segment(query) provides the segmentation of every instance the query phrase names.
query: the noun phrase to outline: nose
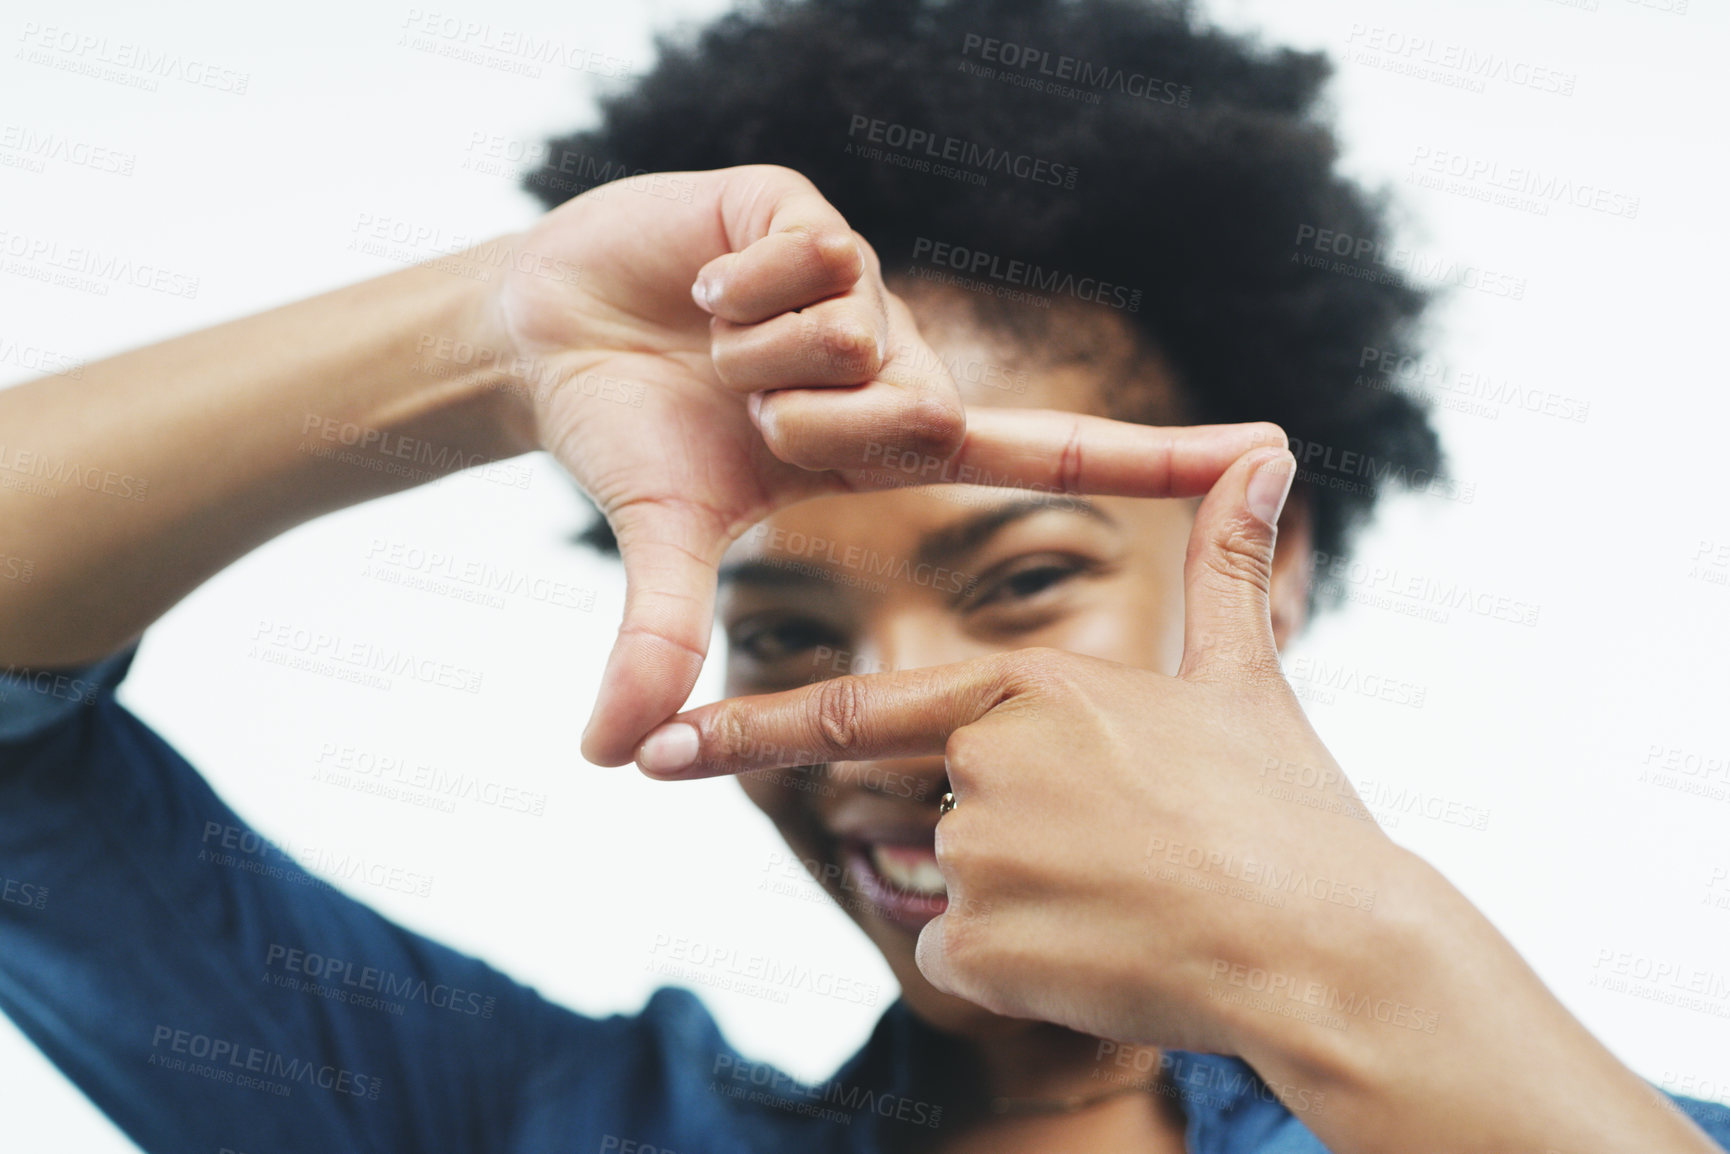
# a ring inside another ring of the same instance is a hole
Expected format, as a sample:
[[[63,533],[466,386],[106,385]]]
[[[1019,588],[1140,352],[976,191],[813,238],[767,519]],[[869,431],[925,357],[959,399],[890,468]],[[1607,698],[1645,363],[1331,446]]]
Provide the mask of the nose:
[[[969,639],[943,621],[921,616],[885,613],[862,629],[846,671],[858,675],[881,674],[953,663],[993,652],[994,647]],[[829,775],[834,784],[888,797],[934,804],[948,787],[946,766],[941,753],[917,757],[829,763]]]
[[[946,615],[939,613],[898,611],[894,606],[868,620],[855,641],[855,646],[845,667],[846,672],[856,674],[889,673],[952,663],[995,652],[998,647],[967,637]]]

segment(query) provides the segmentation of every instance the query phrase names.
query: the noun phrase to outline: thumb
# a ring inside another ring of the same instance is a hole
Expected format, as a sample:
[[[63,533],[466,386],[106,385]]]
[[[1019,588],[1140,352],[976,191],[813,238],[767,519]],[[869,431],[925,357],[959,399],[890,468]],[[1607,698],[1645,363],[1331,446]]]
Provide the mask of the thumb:
[[[1185,646],[1179,676],[1200,680],[1256,680],[1280,672],[1269,601],[1277,521],[1295,474],[1296,461],[1288,450],[1262,448],[1242,455],[1216,482],[1198,509],[1189,540],[1185,564]]]
[[[623,617],[581,745],[583,758],[602,767],[628,763],[638,742],[652,728],[680,710],[693,689],[707,654],[713,621],[718,563],[727,543],[727,534],[712,514],[693,504],[647,499],[612,511],[608,515],[618,541],[627,584]]]

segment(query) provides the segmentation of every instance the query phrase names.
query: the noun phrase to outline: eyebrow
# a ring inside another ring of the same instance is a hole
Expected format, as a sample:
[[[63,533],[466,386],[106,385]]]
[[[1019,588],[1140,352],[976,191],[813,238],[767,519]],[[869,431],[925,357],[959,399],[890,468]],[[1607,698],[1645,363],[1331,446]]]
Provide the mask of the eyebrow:
[[[1062,506],[1055,506],[1047,499],[1025,499],[1004,504],[976,516],[935,530],[924,536],[914,552],[919,563],[953,567],[953,562],[978,550],[999,532],[1013,524],[1042,512],[1073,512],[1114,527],[1117,521],[1090,502],[1071,495]]]
[[[1074,495],[1066,495],[1065,503],[1059,507],[1044,499],[1028,499],[1010,502],[923,535],[914,552],[917,565],[954,568],[954,562],[978,550],[1008,526],[1043,512],[1074,513],[1117,528],[1117,521],[1094,504]],[[829,567],[817,562],[799,562],[758,558],[721,566],[718,572],[718,585],[743,584],[769,588],[788,588],[808,585],[825,580],[810,570]]]

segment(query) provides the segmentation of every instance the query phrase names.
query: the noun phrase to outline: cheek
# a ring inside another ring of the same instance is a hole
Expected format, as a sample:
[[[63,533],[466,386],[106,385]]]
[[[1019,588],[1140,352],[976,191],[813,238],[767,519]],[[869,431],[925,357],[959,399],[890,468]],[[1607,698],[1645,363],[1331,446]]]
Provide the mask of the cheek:
[[[793,771],[767,770],[740,774],[736,779],[752,803],[768,817],[785,835],[795,823],[801,811],[801,792],[786,785],[785,780]]]
[[[1125,629],[1122,613],[1097,610],[1069,619],[1060,626],[1061,637],[1055,639],[1059,648],[1122,663],[1136,664],[1133,630]]]
[[[1167,589],[1164,582],[1149,579],[1145,575],[1116,582],[1085,608],[1057,624],[1048,635],[1040,638],[1038,643],[1171,675],[1178,669],[1182,655],[1182,631],[1181,586]]]
[[[1154,631],[1143,629],[1126,629],[1122,616],[1102,614],[1083,622],[1078,622],[1057,645],[1062,649],[1101,658],[1122,664],[1167,674],[1174,674],[1181,660],[1181,643],[1168,644]]]
[[[837,863],[832,860],[833,852],[818,832],[819,824],[807,794],[779,783],[765,780],[760,774],[753,780],[747,780],[748,775],[740,775],[739,782],[749,799],[768,817],[787,846],[805,864],[807,871],[821,871],[824,877],[839,876]]]

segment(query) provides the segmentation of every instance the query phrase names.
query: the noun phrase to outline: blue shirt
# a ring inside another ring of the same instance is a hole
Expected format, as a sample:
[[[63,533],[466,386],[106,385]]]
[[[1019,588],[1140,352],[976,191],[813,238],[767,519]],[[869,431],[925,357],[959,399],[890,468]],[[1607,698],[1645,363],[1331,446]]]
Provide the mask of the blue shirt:
[[[412,1154],[667,1154],[914,1150],[939,1140],[977,1098],[951,1084],[956,1042],[927,1027],[899,1000],[884,1013],[867,1043],[826,1082],[808,1086],[734,1051],[693,993],[663,986],[639,1014],[592,1018],[555,1004],[477,960],[407,930],[319,880],[252,831],[181,756],[113,697],[134,651],[64,675],[0,676],[0,1008],[144,1150],[266,1153],[370,1151]],[[1177,1098],[1187,1119],[1187,1148],[1200,1154],[1315,1154],[1325,1149],[1243,1061],[1230,1057],[1170,1051],[1154,1071],[1101,1062],[1101,1090],[1136,1081]],[[1675,1102],[1730,1151],[1730,1108],[1673,1096]]]

